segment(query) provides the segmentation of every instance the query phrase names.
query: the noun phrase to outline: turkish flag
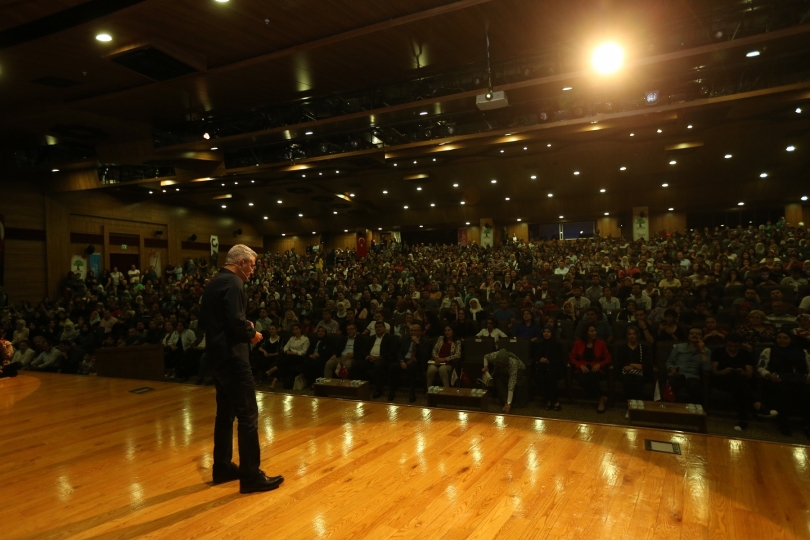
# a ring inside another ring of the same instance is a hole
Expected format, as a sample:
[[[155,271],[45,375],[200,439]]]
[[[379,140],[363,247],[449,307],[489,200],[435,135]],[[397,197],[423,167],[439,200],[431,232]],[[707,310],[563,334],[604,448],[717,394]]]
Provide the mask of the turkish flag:
[[[358,258],[366,258],[368,251],[368,246],[367,246],[365,233],[356,233],[356,250]]]

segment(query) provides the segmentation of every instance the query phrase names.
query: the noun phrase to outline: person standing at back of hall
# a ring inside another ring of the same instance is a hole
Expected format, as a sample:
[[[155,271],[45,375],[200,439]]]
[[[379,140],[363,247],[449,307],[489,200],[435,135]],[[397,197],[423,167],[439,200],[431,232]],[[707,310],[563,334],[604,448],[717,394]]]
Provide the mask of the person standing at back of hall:
[[[217,484],[239,479],[241,494],[277,489],[284,480],[283,476],[267,477],[260,468],[260,450],[258,434],[258,409],[253,378],[249,361],[249,343],[259,343],[263,337],[246,318],[246,299],[244,287],[256,265],[256,253],[246,245],[238,244],[229,249],[225,265],[206,287],[203,293],[199,326],[205,331],[206,347],[206,360],[214,375],[216,391],[217,410],[214,430],[213,481]],[[233,464],[233,418],[238,420],[238,442],[240,465]]]

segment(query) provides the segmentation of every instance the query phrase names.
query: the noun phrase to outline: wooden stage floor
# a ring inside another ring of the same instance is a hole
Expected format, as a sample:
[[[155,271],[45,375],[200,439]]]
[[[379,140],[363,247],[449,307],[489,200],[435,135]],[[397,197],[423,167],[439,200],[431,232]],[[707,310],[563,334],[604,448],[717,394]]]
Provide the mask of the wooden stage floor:
[[[280,489],[266,494],[239,495],[237,483],[211,486],[211,453],[215,389],[185,385],[51,374],[26,374],[0,383],[0,539],[256,538],[303,539],[479,539],[755,539],[810,538],[810,453],[807,447],[647,429],[634,429],[532,418],[259,393],[263,469],[269,474],[283,474],[286,480]],[[682,456],[653,452],[644,449],[644,438],[680,443]],[[155,387],[153,392],[135,394],[128,391],[143,386]]]

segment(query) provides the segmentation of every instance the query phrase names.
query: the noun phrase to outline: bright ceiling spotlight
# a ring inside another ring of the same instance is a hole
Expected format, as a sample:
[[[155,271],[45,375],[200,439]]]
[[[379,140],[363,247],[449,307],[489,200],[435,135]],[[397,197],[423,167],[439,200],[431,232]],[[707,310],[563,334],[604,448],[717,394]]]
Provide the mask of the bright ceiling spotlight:
[[[738,206],[743,206],[744,204],[744,202],[740,202],[739,201]]]
[[[752,57],[756,57],[760,55],[760,51],[756,50],[754,50],[747,53],[746,56],[747,57],[751,58]]]
[[[808,200],[808,196],[804,195],[806,196],[802,196],[801,199],[802,201],[806,201]]]
[[[672,207],[668,208],[668,211],[674,211],[674,209],[675,208]]]
[[[600,74],[605,75],[614,73],[620,69],[623,63],[624,57],[624,51],[616,42],[609,42],[598,46],[594,51],[592,58],[592,67]]]
[[[762,178],[766,178],[768,175],[768,174],[764,172],[759,175],[761,179]]]
[[[203,138],[207,140],[210,139],[210,134],[207,132],[206,131],[203,135]]]
[[[787,146],[786,149],[787,152],[791,152],[795,151],[795,146],[791,145],[789,146]]]
[[[105,33],[101,33],[96,36],[96,40],[100,41],[101,42],[109,42],[113,39],[112,38],[109,34]]]

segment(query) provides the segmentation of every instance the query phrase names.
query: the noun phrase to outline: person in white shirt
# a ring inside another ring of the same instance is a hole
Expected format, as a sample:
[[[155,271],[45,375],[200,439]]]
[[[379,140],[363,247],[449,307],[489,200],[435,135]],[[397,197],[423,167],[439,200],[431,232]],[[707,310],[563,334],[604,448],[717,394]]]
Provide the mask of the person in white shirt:
[[[128,279],[130,284],[135,285],[139,283],[140,279],[140,272],[133,263],[128,273]]]
[[[476,337],[489,337],[493,338],[494,342],[497,344],[500,338],[508,338],[507,334],[506,334],[498,328],[497,328],[495,319],[488,318],[486,322],[486,327],[476,334]]]
[[[612,295],[612,290],[609,286],[603,287],[603,296],[599,299],[599,303],[601,307],[603,312],[608,314],[614,312],[619,312],[621,309],[621,305],[619,299],[613,296]]]
[[[27,368],[35,358],[34,350],[30,348],[27,340],[21,340],[18,344],[19,348],[15,352],[11,360],[12,363],[18,363],[23,368]]]
[[[106,334],[111,333],[113,328],[118,321],[116,318],[112,317],[109,310],[103,310],[103,316],[99,323],[99,327],[104,328]]]
[[[810,312],[810,295],[809,295],[805,297],[804,297],[801,302],[799,306],[798,311],[799,314],[804,313]]]
[[[375,326],[377,322],[383,322],[385,329],[385,333],[390,333],[390,324],[384,321],[384,314],[380,311],[376,311],[373,316],[373,320],[367,325],[367,328],[363,332],[364,335],[371,335],[375,333]]]
[[[117,267],[114,267],[112,273],[111,271],[110,276],[112,280],[112,285],[117,288],[120,284],[120,280],[123,278],[123,274],[119,271]]]

